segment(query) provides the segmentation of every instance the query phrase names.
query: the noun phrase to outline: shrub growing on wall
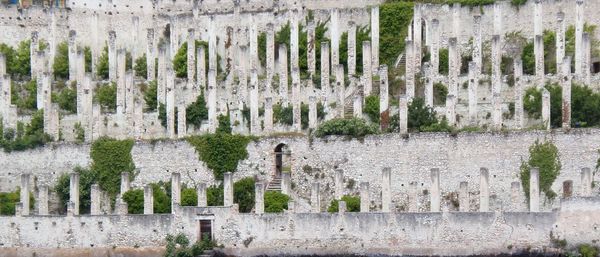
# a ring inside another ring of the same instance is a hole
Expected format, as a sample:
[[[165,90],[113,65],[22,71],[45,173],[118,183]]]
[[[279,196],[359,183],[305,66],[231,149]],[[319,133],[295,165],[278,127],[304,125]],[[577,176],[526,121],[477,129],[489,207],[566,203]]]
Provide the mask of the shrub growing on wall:
[[[341,201],[344,201],[346,204],[346,211],[349,212],[360,212],[360,197],[358,196],[357,196],[346,195],[342,196]],[[327,210],[328,212],[333,213],[338,212],[339,210],[339,200],[335,199],[333,200],[332,200]]]
[[[68,46],[67,42],[61,42],[61,43],[57,45],[56,51],[54,59],[53,68],[54,75],[57,79],[61,79],[65,80],[69,78],[69,65],[68,50]]]
[[[370,95],[365,98],[365,103],[363,108],[363,112],[369,117],[370,121],[374,123],[379,124],[380,116],[380,109],[379,111],[380,104],[380,100],[378,95]]]
[[[189,188],[184,185],[181,190],[181,206],[197,206],[198,200],[197,193],[195,189],[193,188]]]
[[[3,137],[0,137],[0,145],[6,152],[19,151],[36,148],[44,145],[53,139],[48,134],[44,133],[43,114],[43,110],[39,110],[32,115],[30,123],[26,125],[20,122],[17,123],[17,130],[10,128],[4,129],[4,128],[0,121],[0,131],[2,131]]]
[[[529,200],[529,186],[530,172],[532,167],[539,167],[539,184],[540,192],[544,192],[547,198],[553,200],[557,195],[551,188],[553,183],[560,173],[561,168],[561,164],[557,147],[550,141],[541,142],[537,139],[534,144],[530,146],[529,151],[530,156],[527,162],[522,161],[520,169],[520,176],[525,195]]]
[[[154,197],[153,209],[154,213],[170,213],[171,211],[170,185],[167,190],[166,183],[162,182],[157,183],[152,183],[151,185],[153,189],[153,199]]]
[[[53,92],[51,96],[52,102],[58,104],[61,109],[69,113],[77,113],[77,107],[76,103],[77,97],[77,93],[75,88],[76,84],[66,85],[64,82],[62,83],[59,82],[57,88],[58,92]]]
[[[103,79],[108,79],[109,77],[109,72],[108,53],[108,48],[109,47],[105,46],[102,51],[100,57],[98,58],[98,62],[96,67],[96,71],[98,76]]]
[[[11,102],[16,105],[18,109],[23,110],[37,110],[37,80],[31,80],[24,83],[11,82],[11,89],[12,92],[11,97]]]
[[[143,54],[143,55],[135,60],[134,68],[136,76],[141,77],[145,79],[147,79],[147,63],[146,54]]]
[[[84,168],[78,166],[74,168],[72,172],[78,173],[80,177],[80,185],[79,190],[80,202],[79,206],[80,210],[80,213],[89,213],[91,204],[91,185],[95,183],[97,179],[97,174],[88,169]],[[70,196],[70,175],[67,171],[59,177],[55,185],[54,189],[58,196],[61,203],[61,209],[60,209],[62,213],[66,212]]]
[[[100,85],[96,88],[94,98],[98,104],[99,103],[103,110],[103,111],[108,112],[114,113],[116,110],[116,91],[117,87],[115,82],[111,82],[113,83],[108,83]]]
[[[264,196],[265,212],[268,213],[280,213],[287,209],[290,198],[289,196],[280,192],[274,191],[266,191]]]
[[[337,118],[325,122],[320,125],[317,129],[315,133],[315,137],[322,137],[330,135],[343,135],[353,137],[363,137],[370,134],[375,134],[378,130],[377,126],[368,124],[366,122],[364,119],[355,118],[347,119],[341,119]]]
[[[143,214],[144,212],[144,190],[142,189],[133,189],[124,193],[122,197],[124,202],[128,203],[128,214]]]
[[[148,111],[156,111],[157,107],[157,82],[158,81],[155,80],[151,81],[143,92],[143,96],[145,103],[145,110]]]
[[[239,161],[247,158],[248,154],[246,148],[251,139],[248,137],[240,135],[233,135],[222,132],[221,133],[209,134],[197,136],[191,136],[186,139],[195,148],[200,160],[206,163],[207,167],[212,170],[216,179],[221,180],[225,172],[234,172],[236,169]]]
[[[135,167],[131,153],[134,144],[133,140],[118,140],[106,137],[102,137],[92,143],[90,155],[92,162],[90,168],[91,171],[97,174],[97,178],[100,188],[108,193],[112,197],[116,196],[119,192],[120,188],[120,174],[123,172],[129,172],[132,177]]]
[[[208,119],[208,108],[207,108],[203,93],[201,93],[196,99],[196,101],[187,106],[186,111],[186,120],[187,124],[194,125],[198,129],[201,125],[203,121]]]

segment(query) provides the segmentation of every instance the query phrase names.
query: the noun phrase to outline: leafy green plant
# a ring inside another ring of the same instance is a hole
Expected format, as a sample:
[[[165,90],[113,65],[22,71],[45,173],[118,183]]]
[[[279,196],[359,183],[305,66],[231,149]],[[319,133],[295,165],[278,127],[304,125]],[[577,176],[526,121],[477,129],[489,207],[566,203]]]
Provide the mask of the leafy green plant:
[[[547,198],[552,200],[556,197],[556,193],[551,188],[553,183],[560,173],[561,168],[561,164],[557,147],[550,141],[541,142],[537,139],[534,144],[530,146],[529,151],[530,156],[527,162],[522,161],[520,169],[520,176],[522,185],[527,199],[529,199],[529,186],[530,172],[532,167],[536,167],[539,168],[539,182],[540,192],[544,192]]]
[[[379,50],[380,63],[385,64],[391,67],[399,55],[404,52],[405,46],[404,40],[408,34],[408,27],[412,21],[414,5],[412,2],[398,1],[389,1],[380,5],[380,52]]]
[[[101,189],[108,193],[111,198],[114,198],[119,193],[120,187],[121,172],[129,172],[130,176],[134,176],[133,172],[135,167],[131,153],[134,144],[133,140],[118,140],[106,137],[101,137],[92,143],[90,155],[92,161],[90,167],[91,171],[97,174],[98,183]]]
[[[207,108],[203,93],[201,93],[196,99],[196,101],[187,106],[186,111],[186,121],[188,125],[194,125],[198,129],[201,125],[203,121],[208,119],[208,108]]]
[[[80,143],[84,142],[85,138],[85,131],[81,125],[80,121],[74,124],[75,136],[75,140]]]
[[[3,131],[3,137],[0,138],[0,145],[6,152],[19,151],[36,148],[44,145],[53,139],[48,134],[44,133],[43,110],[39,110],[32,115],[30,123],[26,125],[18,121],[16,131],[11,128],[4,130],[4,129],[0,121],[0,130]]]
[[[370,35],[371,31],[368,25],[364,25],[366,26],[356,28],[355,48],[356,74],[361,74],[363,70],[362,63],[363,63],[362,58],[362,42],[371,40]],[[344,32],[341,37],[339,48],[339,52],[340,54],[339,59],[341,64],[344,64],[344,67],[348,68],[348,32]]]
[[[15,215],[16,211],[16,204],[20,202],[20,188],[17,188],[15,191],[11,192],[0,192],[0,215]],[[29,194],[30,202],[29,206],[30,210],[34,208],[35,202],[35,198],[34,198],[32,193],[30,192]]]
[[[346,204],[346,211],[349,212],[359,212],[360,210],[360,201],[361,201],[359,196],[345,195],[341,197],[341,201],[344,201]],[[327,210],[328,212],[333,213],[338,212],[339,210],[339,200],[335,199],[333,200],[332,200]]]
[[[364,119],[355,118],[347,119],[338,119],[340,118],[327,121],[321,124],[317,129],[315,133],[315,137],[322,137],[330,135],[343,135],[353,137],[363,137],[370,134],[375,134],[378,130],[377,126],[368,124],[366,122]]]
[[[231,124],[229,115],[220,115],[217,117],[218,121],[218,126],[216,130],[216,133],[219,134],[231,134],[232,132]]]
[[[153,212],[158,214],[159,213],[171,213],[170,182],[166,183],[162,182],[151,184],[153,191],[153,196],[154,200],[153,207]]]
[[[116,98],[117,92],[116,94],[117,87],[115,81],[110,83],[106,83],[98,86],[95,93],[94,100],[99,103],[102,108],[105,112],[109,112],[114,113],[116,110]]]
[[[24,83],[17,83],[15,82],[11,83],[11,90],[12,92],[11,97],[11,101],[21,110],[37,110],[37,80],[32,80]]]
[[[363,108],[363,112],[369,117],[370,121],[376,124],[379,124],[380,116],[380,100],[378,95],[370,95],[365,98],[365,103]]]
[[[163,257],[186,257],[201,256],[205,250],[213,249],[217,245],[212,241],[210,241],[209,238],[203,238],[202,240],[198,241],[192,245],[190,245],[190,241],[185,234],[181,233],[175,236],[171,235],[167,235],[165,241],[167,242],[165,251]]]
[[[221,180],[225,172],[235,172],[239,161],[247,158],[248,154],[246,148],[251,139],[248,137],[240,135],[233,135],[226,133],[216,133],[197,136],[191,136],[186,139],[195,148],[200,160],[206,163],[207,167],[213,171],[215,178]]]
[[[196,206],[198,202],[197,191],[193,188],[187,188],[184,184],[184,186],[181,190],[181,206]]]
[[[448,75],[449,69],[449,50],[446,48],[443,48],[439,49],[439,57],[438,70],[440,74],[444,75]]]
[[[68,46],[67,42],[62,42],[57,45],[54,59],[53,68],[54,76],[58,79],[68,79],[69,77],[69,63],[68,50]]]
[[[135,74],[136,76],[141,77],[145,79],[147,79],[147,63],[146,54],[143,54],[143,55],[135,60],[134,68]]]
[[[280,213],[287,209],[290,198],[289,196],[280,192],[274,191],[267,191],[264,196],[265,212],[268,213]]]
[[[77,113],[77,94],[76,90],[73,85],[64,85],[63,81],[63,85],[57,93],[53,92],[51,96],[52,102],[57,103],[60,108],[65,111],[69,113]]]
[[[109,71],[108,52],[108,46],[105,46],[102,51],[100,56],[98,59],[98,63],[96,67],[96,71],[98,76],[103,79],[108,79],[109,77]]]
[[[234,202],[238,204],[239,208],[239,211],[243,213],[247,213],[251,212],[254,207],[255,203],[255,181],[253,177],[248,177],[240,180],[234,183]]]
[[[84,214],[90,212],[91,200],[91,185],[95,183],[97,179],[97,174],[88,169],[77,166],[72,171],[79,174],[79,184],[80,182],[79,193],[80,198],[79,205],[80,213]],[[54,187],[54,190],[57,194],[61,204],[60,212],[65,213],[67,209],[67,204],[70,198],[70,173],[63,173],[58,179]]]
[[[445,105],[446,99],[448,94],[448,90],[447,86],[442,83],[438,82],[433,84],[433,99],[434,105]]]
[[[145,104],[145,110],[148,111],[156,111],[158,103],[157,98],[157,81],[153,79],[148,85],[144,91],[143,89],[143,96]]]
[[[144,212],[144,193],[143,189],[133,189],[124,193],[122,197],[124,202],[128,204],[128,214],[143,214]]]

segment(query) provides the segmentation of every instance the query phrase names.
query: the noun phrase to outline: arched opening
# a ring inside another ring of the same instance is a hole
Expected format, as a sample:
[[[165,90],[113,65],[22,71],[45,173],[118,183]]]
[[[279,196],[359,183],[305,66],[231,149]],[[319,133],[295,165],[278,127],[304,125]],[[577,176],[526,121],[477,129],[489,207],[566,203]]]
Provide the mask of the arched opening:
[[[281,177],[282,172],[291,172],[291,163],[290,159],[291,155],[291,152],[287,144],[282,143],[278,145],[277,145],[275,149],[274,148],[275,160],[275,172],[274,176],[277,178]]]

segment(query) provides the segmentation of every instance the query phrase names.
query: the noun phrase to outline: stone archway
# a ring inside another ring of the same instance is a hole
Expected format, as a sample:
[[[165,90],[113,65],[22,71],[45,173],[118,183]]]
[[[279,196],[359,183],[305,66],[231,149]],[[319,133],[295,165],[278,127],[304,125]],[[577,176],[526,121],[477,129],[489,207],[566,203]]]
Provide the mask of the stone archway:
[[[276,146],[274,150],[275,160],[275,168],[274,177],[279,178],[280,178],[282,173],[285,172],[291,172],[291,152],[287,144],[283,143],[281,143]]]

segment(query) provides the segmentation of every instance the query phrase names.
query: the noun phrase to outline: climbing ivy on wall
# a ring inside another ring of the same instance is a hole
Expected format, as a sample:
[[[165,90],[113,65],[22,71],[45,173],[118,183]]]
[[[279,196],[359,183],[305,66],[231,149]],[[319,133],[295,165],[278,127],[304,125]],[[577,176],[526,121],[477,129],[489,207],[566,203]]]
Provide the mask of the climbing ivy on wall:
[[[92,143],[90,155],[92,162],[90,168],[91,171],[97,174],[98,183],[101,189],[107,192],[110,196],[114,197],[119,193],[120,187],[120,174],[123,172],[129,172],[132,177],[135,167],[131,153],[134,142],[133,140],[118,140],[107,137],[102,137]]]
[[[226,133],[216,133],[214,134],[210,134],[188,137],[187,140],[195,148],[200,160],[206,163],[207,167],[212,170],[216,179],[221,180],[223,179],[223,174],[227,172],[235,172],[239,161],[247,158],[248,154],[246,148],[251,139],[250,137],[239,135],[234,135]]]
[[[560,173],[561,168],[561,164],[557,147],[550,141],[541,142],[537,139],[534,144],[530,146],[529,151],[530,155],[528,161],[522,161],[520,169],[520,176],[525,195],[529,200],[529,192],[530,172],[532,167],[539,167],[539,191],[544,193],[548,199],[554,199],[557,195],[551,188],[553,183]]]
[[[380,64],[386,64],[391,67],[391,66],[399,55],[404,52],[405,44],[404,40],[408,34],[408,28],[413,16],[413,2],[395,1],[391,1],[380,5],[380,48]]]

